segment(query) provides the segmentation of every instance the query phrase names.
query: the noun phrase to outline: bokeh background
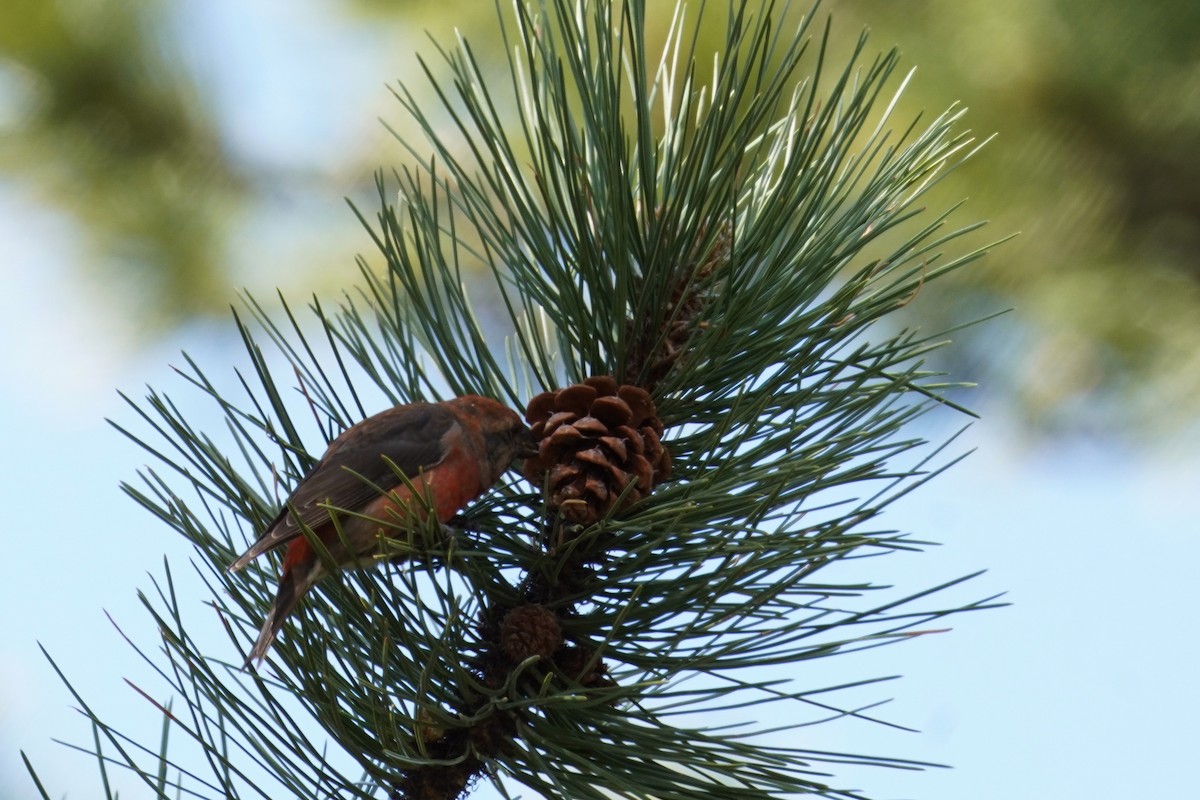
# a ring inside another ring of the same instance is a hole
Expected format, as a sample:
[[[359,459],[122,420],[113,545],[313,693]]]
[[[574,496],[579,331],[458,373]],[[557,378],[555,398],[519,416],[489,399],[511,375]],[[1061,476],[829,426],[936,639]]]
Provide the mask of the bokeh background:
[[[955,221],[988,218],[990,238],[1020,234],[973,267],[922,294],[911,321],[931,330],[1005,310],[1012,312],[960,334],[941,366],[980,386],[959,398],[983,415],[952,446],[977,452],[893,509],[892,524],[944,544],[928,553],[875,562],[879,580],[918,588],[986,568],[972,588],[978,597],[1006,590],[1013,607],[959,618],[953,632],[845,660],[849,676],[904,675],[885,689],[887,718],[921,730],[915,734],[855,722],[813,728],[804,746],[939,761],[956,769],[923,773],[851,772],[851,783],[884,798],[1109,798],[1188,796],[1200,723],[1195,614],[1200,538],[1195,496],[1200,480],[1200,4],[1184,0],[1139,4],[1105,0],[835,0],[825,3],[840,54],[869,26],[871,51],[897,45],[916,72],[897,119],[936,113],[961,100],[979,137],[998,134],[979,157],[942,183],[930,203],[967,202]],[[335,297],[358,280],[353,258],[372,247],[342,198],[372,207],[372,172],[407,158],[378,119],[403,130],[405,116],[387,89],[399,79],[430,98],[416,59],[460,30],[478,49],[496,45],[494,10],[486,0],[388,3],[381,0],[70,0],[8,0],[0,5],[0,432],[5,576],[0,581],[0,797],[35,797],[17,751],[26,751],[54,796],[101,797],[95,761],[50,740],[90,743],[91,732],[40,649],[42,644],[86,699],[153,746],[158,725],[151,710],[121,679],[145,672],[108,618],[146,646],[156,636],[137,600],[166,557],[183,572],[191,553],[118,490],[147,459],[104,421],[133,422],[117,390],[139,398],[148,384],[190,402],[172,368],[184,350],[216,373],[245,363],[228,308],[243,288],[268,301],[277,288],[298,306],[309,296]],[[925,420],[924,436],[943,439],[968,421],[949,413]],[[145,796],[144,789],[116,775],[125,797]]]

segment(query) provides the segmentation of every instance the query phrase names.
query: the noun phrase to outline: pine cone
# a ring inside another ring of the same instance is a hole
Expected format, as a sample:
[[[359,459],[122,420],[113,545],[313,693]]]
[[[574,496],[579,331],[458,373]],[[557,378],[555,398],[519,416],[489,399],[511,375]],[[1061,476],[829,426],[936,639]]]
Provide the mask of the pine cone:
[[[558,391],[539,394],[531,400],[525,413],[540,453],[524,462],[524,473],[533,484],[546,486],[548,505],[570,522],[585,526],[613,512],[620,512],[640,500],[670,475],[670,455],[661,440],[663,428],[648,392],[638,387],[618,384],[612,377],[598,376]]]
[[[663,309],[627,322],[627,333],[633,343],[628,362],[628,375],[638,376],[641,384],[652,389],[669,374],[686,354],[688,346],[696,332],[710,325],[703,315],[704,307],[718,291],[722,272],[729,264],[732,256],[733,234],[729,222],[720,222],[709,250],[705,252],[694,252],[680,264],[674,267],[670,296]],[[701,241],[706,238],[708,227],[702,223],[696,238]]]
[[[563,639],[561,628],[555,615],[544,606],[536,604],[525,604],[510,611],[505,615],[500,627],[500,643],[503,650],[513,662],[519,663],[532,656],[547,658],[553,654],[562,643]]]
[[[554,659],[556,666],[572,679],[585,688],[603,688],[615,686],[615,682],[609,678],[607,669],[602,659],[596,658],[594,650],[572,645],[568,645],[559,650]]]

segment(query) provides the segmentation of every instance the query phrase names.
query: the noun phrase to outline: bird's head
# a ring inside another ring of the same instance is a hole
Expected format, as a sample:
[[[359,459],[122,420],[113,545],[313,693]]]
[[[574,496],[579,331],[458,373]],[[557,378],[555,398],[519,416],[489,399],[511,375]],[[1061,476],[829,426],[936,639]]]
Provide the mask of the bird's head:
[[[468,394],[450,401],[463,424],[476,428],[485,446],[486,458],[491,474],[483,476],[486,484],[491,486],[517,459],[529,457],[537,452],[530,430],[515,411],[492,399]]]

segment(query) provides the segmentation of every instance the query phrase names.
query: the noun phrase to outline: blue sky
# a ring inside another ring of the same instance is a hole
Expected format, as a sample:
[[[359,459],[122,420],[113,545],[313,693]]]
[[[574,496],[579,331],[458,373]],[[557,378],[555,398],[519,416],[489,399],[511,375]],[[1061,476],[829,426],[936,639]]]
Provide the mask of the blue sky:
[[[957,445],[978,452],[893,508],[890,524],[944,544],[928,552],[874,561],[887,571],[879,579],[913,590],[987,568],[965,593],[971,598],[1006,591],[1012,607],[957,618],[953,632],[826,663],[796,679],[820,684],[832,668],[840,679],[903,673],[905,678],[877,689],[890,719],[922,730],[918,735],[847,721],[811,729],[807,746],[950,763],[955,769],[921,773],[851,771],[853,784],[883,799],[1113,798],[1187,796],[1200,711],[1194,614],[1200,546],[1193,491],[1200,489],[1196,431],[1142,450],[1108,441],[1037,441],[1026,438],[1001,409],[986,410]],[[205,366],[221,368],[242,353],[230,326],[192,327],[151,345],[131,346],[130,332],[81,288],[71,264],[81,258],[69,222],[35,206],[18,188],[0,186],[0,264],[6,288],[0,299],[0,435],[8,463],[0,488],[9,576],[0,583],[0,607],[7,610],[0,652],[0,794],[20,800],[35,797],[16,752],[26,749],[54,794],[78,798],[99,796],[95,761],[50,742],[52,736],[86,744],[91,734],[36,645],[42,642],[82,693],[153,743],[158,723],[122,680],[143,670],[104,615],[107,609],[131,637],[149,644],[155,635],[135,596],[168,557],[179,571],[192,555],[182,541],[123,496],[116,484],[132,477],[146,457],[102,420],[131,420],[115,390],[140,396],[145,383],[187,396],[169,368],[184,348]],[[240,5],[223,3],[185,5],[184,29],[226,110],[230,135],[246,157],[336,164],[339,148],[359,142],[389,100],[383,86],[396,72],[377,41],[352,38],[326,21],[319,3]],[[203,55],[210,41],[222,41],[223,65]],[[940,438],[960,421],[945,417],[928,434]],[[339,265],[349,282],[356,276],[349,251]],[[256,268],[253,280],[271,282],[270,269]],[[286,238],[286,212],[271,222]],[[347,232],[358,227],[340,202]],[[129,783],[127,797],[145,796]]]

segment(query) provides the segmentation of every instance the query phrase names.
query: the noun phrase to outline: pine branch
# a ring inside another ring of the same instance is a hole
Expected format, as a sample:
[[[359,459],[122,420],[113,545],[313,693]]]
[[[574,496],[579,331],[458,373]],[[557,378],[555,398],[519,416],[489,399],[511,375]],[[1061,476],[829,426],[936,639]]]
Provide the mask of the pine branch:
[[[93,711],[96,757],[128,765],[156,791],[211,796],[454,798],[482,781],[570,798],[860,796],[837,788],[835,774],[845,764],[921,768],[917,762],[783,746],[792,730],[845,716],[874,721],[869,706],[843,709],[829,694],[867,684],[797,689],[806,661],[919,638],[955,614],[996,604],[939,600],[966,579],[899,596],[884,584],[829,578],[834,566],[923,544],[880,525],[887,505],[950,465],[907,431],[949,385],[923,367],[923,356],[943,341],[890,323],[929,283],[981,257],[983,248],[943,257],[979,225],[950,226],[951,210],[930,216],[918,205],[930,186],[977,149],[956,110],[894,132],[896,51],[868,59],[864,35],[841,73],[828,71],[829,24],[812,40],[815,10],[787,29],[788,5],[733,3],[711,76],[699,75],[700,36],[716,13],[703,9],[690,29],[677,10],[661,59],[646,51],[644,2],[551,2],[501,15],[512,97],[464,40],[423,68],[442,105],[427,112],[404,85],[395,94],[427,139],[407,143],[414,163],[377,181],[380,207],[372,218],[356,210],[387,268],[361,267],[361,290],[298,315],[282,302],[283,321],[248,297],[249,320],[236,319],[251,370],[239,369],[231,392],[189,358],[179,371],[189,391],[212,400],[225,430],[202,432],[164,392],[131,404],[145,433],[118,426],[156,458],[127,493],[196,546],[196,567],[226,641],[194,639],[194,597],[181,597],[169,566],[143,601],[163,635],[158,654],[137,648],[162,688],[138,691],[198,751],[210,774],[166,762],[166,733],[155,770]],[[291,619],[262,674],[238,668],[275,590],[273,569],[225,570],[336,434],[384,404],[468,393],[489,395],[525,409],[543,449],[454,522],[461,536],[395,522],[373,568],[320,582]],[[760,706],[787,706],[788,724],[770,727],[749,721]],[[503,349],[479,309],[509,337]],[[467,291],[481,270],[491,284]],[[170,714],[164,693],[187,713]]]

